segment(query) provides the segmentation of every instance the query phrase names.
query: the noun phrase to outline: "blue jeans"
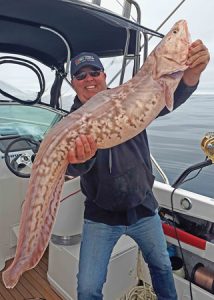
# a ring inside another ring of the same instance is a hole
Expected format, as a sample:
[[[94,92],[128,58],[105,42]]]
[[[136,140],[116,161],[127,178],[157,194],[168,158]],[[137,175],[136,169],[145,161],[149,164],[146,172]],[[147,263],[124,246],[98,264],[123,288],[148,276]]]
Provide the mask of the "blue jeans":
[[[108,265],[113,248],[121,236],[125,234],[134,239],[141,249],[143,256],[148,265],[152,280],[153,287],[159,300],[176,300],[177,298],[172,272],[170,259],[167,251],[165,237],[163,233],[160,219],[158,213],[155,216],[143,218],[133,225],[127,226],[110,226],[102,223],[98,223],[87,220],[84,223],[83,231],[80,254],[79,273],[77,277],[78,279],[78,300],[103,300],[102,289],[107,277],[107,271]]]

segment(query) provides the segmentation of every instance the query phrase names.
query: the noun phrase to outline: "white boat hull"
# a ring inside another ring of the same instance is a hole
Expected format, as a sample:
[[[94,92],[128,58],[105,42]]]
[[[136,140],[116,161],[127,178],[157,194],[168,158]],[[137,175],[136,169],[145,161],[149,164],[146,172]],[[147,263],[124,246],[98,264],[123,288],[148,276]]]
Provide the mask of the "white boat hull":
[[[21,212],[21,208],[28,181],[27,179],[21,179],[15,176],[5,169],[4,176],[0,178],[0,188],[1,192],[0,203],[0,268],[4,269],[5,261],[14,255],[18,231],[18,225]],[[50,254],[48,272],[48,279],[53,288],[67,300],[75,300],[76,282],[76,276],[78,265],[78,254],[79,240],[76,245],[70,246],[55,245],[54,243],[50,242]],[[84,204],[84,198],[80,190],[79,177],[65,182],[62,197],[62,201],[53,230],[53,234],[59,237],[77,236],[81,234],[83,218]],[[117,255],[112,258],[116,267],[111,267],[110,278],[106,288],[106,295],[110,294],[110,290],[115,291],[115,295],[119,295],[120,297],[137,283],[136,275],[133,270],[137,271],[136,264],[138,253],[136,245],[124,252],[119,243]],[[175,192],[174,199],[174,208],[177,212],[209,221],[213,222],[214,199],[180,189]],[[206,261],[214,265],[214,243],[205,241],[203,249],[185,242],[181,241],[182,248],[193,256],[197,262]],[[171,209],[170,195],[173,189],[169,185],[155,181],[154,188],[154,192],[158,200],[161,207]],[[180,300],[186,300],[190,299],[189,286],[189,282],[174,274],[176,286]],[[194,300],[214,300],[214,295],[204,289],[192,284]],[[142,264],[143,271],[139,271],[139,262],[138,264],[138,278],[146,282],[151,283],[147,267],[143,262]],[[187,210],[182,207],[181,202],[184,197],[189,199],[192,204],[191,209]],[[178,247],[177,239],[166,234],[167,242]],[[119,288],[114,287],[115,278],[119,278],[119,273],[122,274]],[[113,299],[107,296],[106,300]],[[61,263],[64,267],[60,268]],[[127,291],[123,288],[128,287]]]

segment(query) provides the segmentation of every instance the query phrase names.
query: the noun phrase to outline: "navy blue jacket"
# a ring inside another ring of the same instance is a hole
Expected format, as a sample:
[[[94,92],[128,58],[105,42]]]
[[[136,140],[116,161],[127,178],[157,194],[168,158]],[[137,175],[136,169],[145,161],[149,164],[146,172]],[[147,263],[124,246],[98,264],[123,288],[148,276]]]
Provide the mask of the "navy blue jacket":
[[[96,153],[95,157],[82,164],[69,164],[67,173],[73,176],[80,176],[80,182],[82,191],[86,197],[85,206],[85,212],[84,217],[87,219],[111,225],[129,225],[135,223],[142,217],[154,215],[158,205],[157,201],[154,196],[152,190],[154,179],[150,157],[150,154],[146,130],[145,130],[133,138],[121,144],[109,149],[98,149]],[[187,86],[181,81],[174,95],[174,110],[187,100],[196,88]],[[76,96],[72,107],[71,112],[76,110],[82,105],[80,101]],[[165,107],[158,116],[167,114],[169,111]]]

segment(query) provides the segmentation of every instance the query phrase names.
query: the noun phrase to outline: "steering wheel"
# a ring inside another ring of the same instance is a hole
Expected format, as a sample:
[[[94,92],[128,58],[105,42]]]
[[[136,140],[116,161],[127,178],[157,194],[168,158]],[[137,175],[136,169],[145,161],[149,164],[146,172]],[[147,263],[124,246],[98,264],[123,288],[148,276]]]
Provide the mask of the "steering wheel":
[[[5,151],[5,162],[9,170],[17,176],[24,178],[28,178],[30,177],[32,165],[39,148],[40,144],[40,142],[28,136],[28,137],[24,136],[26,137],[19,137],[13,140],[7,147]]]

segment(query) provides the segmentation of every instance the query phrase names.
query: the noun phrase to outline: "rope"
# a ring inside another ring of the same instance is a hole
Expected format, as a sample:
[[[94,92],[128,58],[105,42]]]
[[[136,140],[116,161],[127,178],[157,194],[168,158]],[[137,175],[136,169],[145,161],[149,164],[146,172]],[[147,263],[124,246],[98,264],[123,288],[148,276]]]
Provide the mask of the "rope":
[[[142,282],[142,285],[138,286],[135,287],[130,290],[126,295],[119,299],[122,300],[157,300],[157,298],[152,288],[152,286],[145,282]]]

